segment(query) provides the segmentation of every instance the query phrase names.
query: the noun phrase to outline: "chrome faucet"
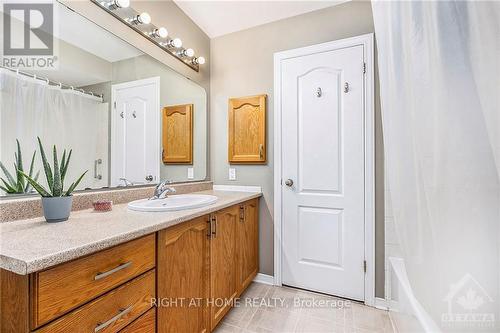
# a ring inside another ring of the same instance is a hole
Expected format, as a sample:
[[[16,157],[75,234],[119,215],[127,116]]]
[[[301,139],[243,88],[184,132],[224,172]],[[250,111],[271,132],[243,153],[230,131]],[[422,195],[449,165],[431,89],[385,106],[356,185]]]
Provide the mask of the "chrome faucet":
[[[172,183],[172,181],[166,180],[161,182],[156,186],[154,193],[154,194],[155,195],[148,200],[154,200],[159,199],[163,197],[167,197],[169,195],[167,194],[176,193],[176,189],[172,187],[168,186],[168,185]]]
[[[119,180],[123,182],[123,186],[127,187],[128,186],[134,186],[134,183],[129,180],[126,178],[119,178]]]

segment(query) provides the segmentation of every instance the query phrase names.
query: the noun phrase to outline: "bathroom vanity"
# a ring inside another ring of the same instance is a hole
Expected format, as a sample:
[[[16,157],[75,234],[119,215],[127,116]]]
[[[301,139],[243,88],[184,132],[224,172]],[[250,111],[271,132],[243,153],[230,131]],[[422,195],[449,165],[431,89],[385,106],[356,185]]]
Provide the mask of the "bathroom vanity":
[[[132,212],[124,205],[116,205],[110,213],[96,213],[89,210],[74,212],[68,222],[57,224],[46,224],[39,218],[2,224],[2,245],[0,249],[1,323],[0,332],[211,332],[232,306],[231,301],[246,289],[258,272],[258,206],[260,193],[212,191],[202,192],[217,196],[219,200],[214,204],[201,208],[164,213]]]

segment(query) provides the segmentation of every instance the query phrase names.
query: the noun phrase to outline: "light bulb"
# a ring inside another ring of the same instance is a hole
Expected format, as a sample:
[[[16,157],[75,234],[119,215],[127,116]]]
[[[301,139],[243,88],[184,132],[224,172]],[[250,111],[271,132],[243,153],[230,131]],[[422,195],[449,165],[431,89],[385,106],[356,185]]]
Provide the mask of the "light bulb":
[[[197,64],[201,65],[205,64],[205,58],[201,56],[200,57],[194,58],[193,57],[192,62],[193,64]]]
[[[166,43],[161,44],[170,48],[180,48],[182,46],[182,42],[181,39],[177,38],[173,39],[171,39]]]
[[[153,37],[160,38],[166,38],[168,36],[168,32],[166,28],[162,27],[155,29],[151,32],[151,36]]]
[[[196,57],[196,62],[201,65],[205,64],[205,58],[201,56],[197,58]]]
[[[144,12],[140,14],[138,18],[141,23],[146,24],[150,24],[151,22],[151,17],[148,13]]]
[[[151,23],[151,17],[148,13],[144,12],[132,19],[130,23],[133,24],[147,24]]]
[[[105,2],[101,2],[102,5],[106,7],[108,7],[109,10],[114,10],[118,8],[128,8],[130,4],[130,0],[111,0],[113,1]]]
[[[193,57],[194,55],[194,50],[190,48],[186,49],[185,49],[180,52],[180,56],[185,57]]]
[[[182,40],[180,38],[176,38],[172,40],[172,45],[177,48],[180,48],[182,45]]]
[[[128,8],[130,5],[130,0],[114,0],[111,4],[117,8]]]

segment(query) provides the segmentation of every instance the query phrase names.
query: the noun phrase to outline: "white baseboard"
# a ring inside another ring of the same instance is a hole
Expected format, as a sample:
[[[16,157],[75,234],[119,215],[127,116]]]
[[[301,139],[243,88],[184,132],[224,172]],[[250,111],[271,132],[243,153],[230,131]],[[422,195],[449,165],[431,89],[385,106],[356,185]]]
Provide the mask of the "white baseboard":
[[[254,282],[261,283],[269,285],[274,285],[274,277],[270,275],[260,273],[259,272],[255,278],[254,277]]]
[[[374,307],[383,310],[389,310],[389,305],[387,300],[383,298],[375,297],[375,300]]]
[[[263,189],[259,186],[249,186],[229,185],[213,185],[213,190],[218,191],[227,191],[248,192],[254,192],[261,193]]]

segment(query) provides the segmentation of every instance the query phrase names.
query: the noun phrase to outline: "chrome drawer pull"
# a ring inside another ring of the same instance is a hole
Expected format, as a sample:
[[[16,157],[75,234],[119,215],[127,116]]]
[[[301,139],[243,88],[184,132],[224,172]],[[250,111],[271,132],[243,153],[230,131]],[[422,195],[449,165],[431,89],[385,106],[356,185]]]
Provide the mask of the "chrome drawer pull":
[[[132,261],[131,261],[121,264],[115,268],[105,272],[99,272],[95,275],[94,280],[98,280],[106,277],[119,271],[124,269],[128,267],[132,264]]]
[[[125,309],[120,309],[118,314],[113,317],[105,322],[103,323],[98,323],[95,328],[94,331],[95,333],[98,332],[107,327],[119,319],[123,316],[131,311],[133,306],[132,305]]]

